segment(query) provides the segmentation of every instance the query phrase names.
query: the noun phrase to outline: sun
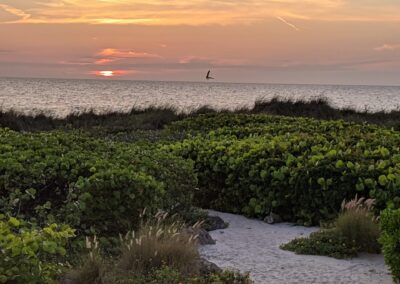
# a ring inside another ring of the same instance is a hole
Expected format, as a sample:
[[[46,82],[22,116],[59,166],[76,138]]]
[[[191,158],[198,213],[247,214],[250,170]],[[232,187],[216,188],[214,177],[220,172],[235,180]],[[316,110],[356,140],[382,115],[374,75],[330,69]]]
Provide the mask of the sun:
[[[90,74],[100,77],[107,78],[117,77],[124,76],[126,75],[136,73],[132,70],[99,70],[95,71],[91,71]]]
[[[113,71],[100,71],[98,72],[99,76],[108,77],[113,77],[115,75]]]

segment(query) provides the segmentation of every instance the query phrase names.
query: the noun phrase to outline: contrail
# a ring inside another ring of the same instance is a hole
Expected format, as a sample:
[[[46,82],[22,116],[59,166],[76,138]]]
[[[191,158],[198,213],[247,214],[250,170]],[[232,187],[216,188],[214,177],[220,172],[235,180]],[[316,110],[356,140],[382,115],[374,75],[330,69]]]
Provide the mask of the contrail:
[[[293,29],[296,31],[300,31],[300,29],[298,27],[291,23],[287,21],[283,18],[279,16],[276,16],[276,18]]]

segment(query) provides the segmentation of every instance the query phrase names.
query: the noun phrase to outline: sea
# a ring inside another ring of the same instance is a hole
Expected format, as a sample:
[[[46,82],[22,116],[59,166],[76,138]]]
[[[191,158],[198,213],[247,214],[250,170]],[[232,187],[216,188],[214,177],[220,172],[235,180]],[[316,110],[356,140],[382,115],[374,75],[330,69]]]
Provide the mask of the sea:
[[[91,111],[96,113],[119,112],[127,112],[133,108],[139,109],[151,106],[166,106],[175,108],[179,112],[190,112],[205,105],[217,109],[228,109],[232,110],[245,107],[251,108],[257,100],[269,100],[275,97],[295,101],[300,100],[305,101],[318,98],[325,98],[330,105],[336,108],[349,108],[362,111],[366,110],[370,112],[400,110],[400,86],[356,86],[334,85],[258,84],[205,82],[172,82],[150,81],[105,80],[42,79],[0,78],[0,111],[7,111],[12,110],[19,113],[28,114],[33,114],[43,113],[48,116],[63,117],[72,113],[81,113]]]

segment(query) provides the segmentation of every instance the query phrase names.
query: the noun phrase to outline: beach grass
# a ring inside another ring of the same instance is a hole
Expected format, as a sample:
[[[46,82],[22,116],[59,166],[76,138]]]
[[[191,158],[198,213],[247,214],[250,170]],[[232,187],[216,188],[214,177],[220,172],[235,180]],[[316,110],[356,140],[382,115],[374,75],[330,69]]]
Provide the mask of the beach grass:
[[[308,101],[296,101],[286,100],[276,97],[269,100],[257,100],[252,108],[238,108],[235,110],[221,109],[217,110],[209,106],[202,107],[187,113],[180,112],[175,108],[171,106],[153,106],[143,109],[133,108],[128,112],[113,112],[100,114],[92,110],[81,113],[72,113],[65,117],[61,118],[48,115],[44,112],[40,112],[35,114],[24,114],[13,110],[0,112],[0,127],[4,127],[19,131],[47,131],[57,129],[89,129],[99,127],[105,129],[108,133],[112,132],[117,133],[132,130],[156,130],[161,129],[166,125],[175,121],[207,113],[238,113],[255,114],[264,113],[274,115],[278,115],[298,117],[308,117],[325,120],[338,120],[340,119],[360,123],[371,123],[400,130],[400,110],[388,112],[370,112],[366,110],[358,111],[351,109],[337,109],[331,106],[327,100],[323,98],[319,98]]]

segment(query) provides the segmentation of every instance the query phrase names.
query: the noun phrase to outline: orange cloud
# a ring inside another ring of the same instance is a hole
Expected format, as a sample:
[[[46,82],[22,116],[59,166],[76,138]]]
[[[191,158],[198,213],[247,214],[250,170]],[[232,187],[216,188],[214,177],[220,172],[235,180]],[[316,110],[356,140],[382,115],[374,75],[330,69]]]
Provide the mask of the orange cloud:
[[[244,0],[240,1],[234,0],[215,1],[211,0],[173,0],[169,1],[161,0],[135,1],[131,0],[26,0],[18,2],[16,6],[2,4],[0,8],[19,18],[15,20],[2,22],[9,23],[75,23],[98,24],[131,24],[154,25],[198,25],[221,24],[238,24],[258,22],[268,18],[276,18],[296,30],[296,25],[291,21],[295,19],[329,21],[371,21],[396,22],[400,21],[400,1],[386,1],[320,0]]]
[[[137,52],[130,50],[117,49],[111,48],[106,48],[108,49],[104,49],[97,53],[98,56],[112,57],[117,58],[160,58],[160,56],[159,55],[145,52]]]
[[[96,65],[105,65],[111,63],[115,61],[115,59],[103,58],[99,59],[94,62]]]

